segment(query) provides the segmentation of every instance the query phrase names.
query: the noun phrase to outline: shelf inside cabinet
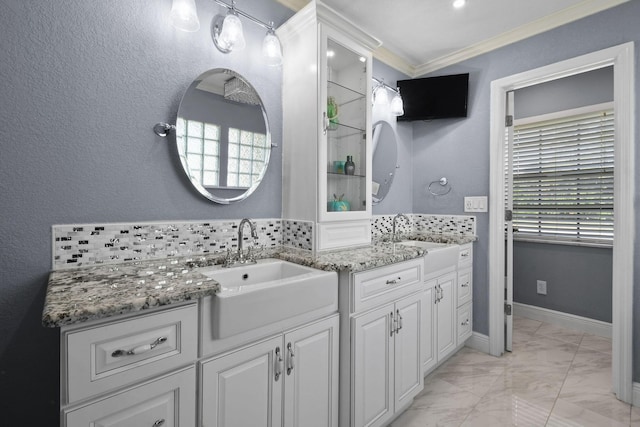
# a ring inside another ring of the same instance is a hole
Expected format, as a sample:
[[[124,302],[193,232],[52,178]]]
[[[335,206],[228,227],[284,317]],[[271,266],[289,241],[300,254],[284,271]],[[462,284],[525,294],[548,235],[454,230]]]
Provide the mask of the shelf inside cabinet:
[[[339,107],[345,106],[346,105],[366,98],[366,94],[360,92],[360,91],[352,89],[341,84],[333,81],[328,81],[328,95],[333,96],[336,100]]]
[[[348,175],[343,173],[333,172],[329,172],[331,171],[327,172],[328,175],[341,177],[350,178],[363,178],[367,177],[364,175],[358,174]]]

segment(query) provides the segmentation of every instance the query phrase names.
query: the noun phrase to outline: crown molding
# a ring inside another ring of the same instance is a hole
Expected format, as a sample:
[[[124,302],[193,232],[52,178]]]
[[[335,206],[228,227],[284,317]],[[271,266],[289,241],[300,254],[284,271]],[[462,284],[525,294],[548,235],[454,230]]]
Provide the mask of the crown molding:
[[[381,46],[373,51],[373,57],[378,60],[403,73],[411,77],[415,77],[415,67],[407,61],[390,50],[384,47],[385,46]]]
[[[277,0],[277,2],[290,9],[296,12],[300,10],[309,3],[309,0]]]
[[[420,65],[414,67],[415,71],[413,78],[460,62],[505,46],[510,44],[558,27],[630,1],[631,0],[587,0],[578,4],[496,36],[486,40]]]
[[[413,78],[429,73],[489,52],[527,38],[619,5],[631,0],[585,0],[583,2],[491,38],[474,44],[468,47],[440,57],[422,64],[412,64],[402,57],[385,47],[379,47],[373,51],[373,55],[376,59]],[[281,4],[295,11],[299,11],[308,4],[310,0],[276,0]],[[341,21],[352,23],[334,12],[331,16],[325,14],[325,21],[336,17]],[[375,48],[375,41],[371,47]]]

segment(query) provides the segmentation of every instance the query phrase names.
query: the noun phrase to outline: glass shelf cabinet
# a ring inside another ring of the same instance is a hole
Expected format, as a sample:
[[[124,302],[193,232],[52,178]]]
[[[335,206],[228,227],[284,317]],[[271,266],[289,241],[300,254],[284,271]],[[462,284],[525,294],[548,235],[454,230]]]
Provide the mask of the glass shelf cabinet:
[[[277,30],[283,46],[283,216],[288,219],[314,221],[314,249],[320,250],[362,245],[370,243],[372,149],[371,144],[371,71],[372,51],[380,42],[358,29],[320,2],[314,0]]]

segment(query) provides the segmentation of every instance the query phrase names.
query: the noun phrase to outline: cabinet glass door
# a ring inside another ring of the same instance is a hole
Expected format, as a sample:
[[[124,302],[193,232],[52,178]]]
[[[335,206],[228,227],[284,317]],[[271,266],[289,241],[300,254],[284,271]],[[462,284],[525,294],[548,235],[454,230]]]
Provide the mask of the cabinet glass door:
[[[363,211],[367,210],[367,141],[367,58],[328,38],[327,43],[326,75],[327,79],[327,101],[325,121],[327,173],[326,180],[327,212]]]

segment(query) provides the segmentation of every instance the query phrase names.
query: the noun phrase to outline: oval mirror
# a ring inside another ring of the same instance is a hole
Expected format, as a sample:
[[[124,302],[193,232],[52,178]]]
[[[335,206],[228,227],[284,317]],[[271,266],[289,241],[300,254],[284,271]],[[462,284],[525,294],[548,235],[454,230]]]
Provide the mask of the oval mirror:
[[[385,121],[379,121],[374,124],[372,138],[373,142],[372,183],[372,203],[378,203],[384,199],[388,193],[393,181],[396,172],[397,164],[397,148],[396,133],[389,123]]]
[[[271,139],[266,114],[260,97],[248,81],[236,72],[228,69],[212,69],[198,76],[185,92],[179,107],[176,128],[176,139],[179,156],[184,170],[196,190],[205,197],[217,203],[227,204],[245,199],[257,188],[267,169],[271,148]]]

